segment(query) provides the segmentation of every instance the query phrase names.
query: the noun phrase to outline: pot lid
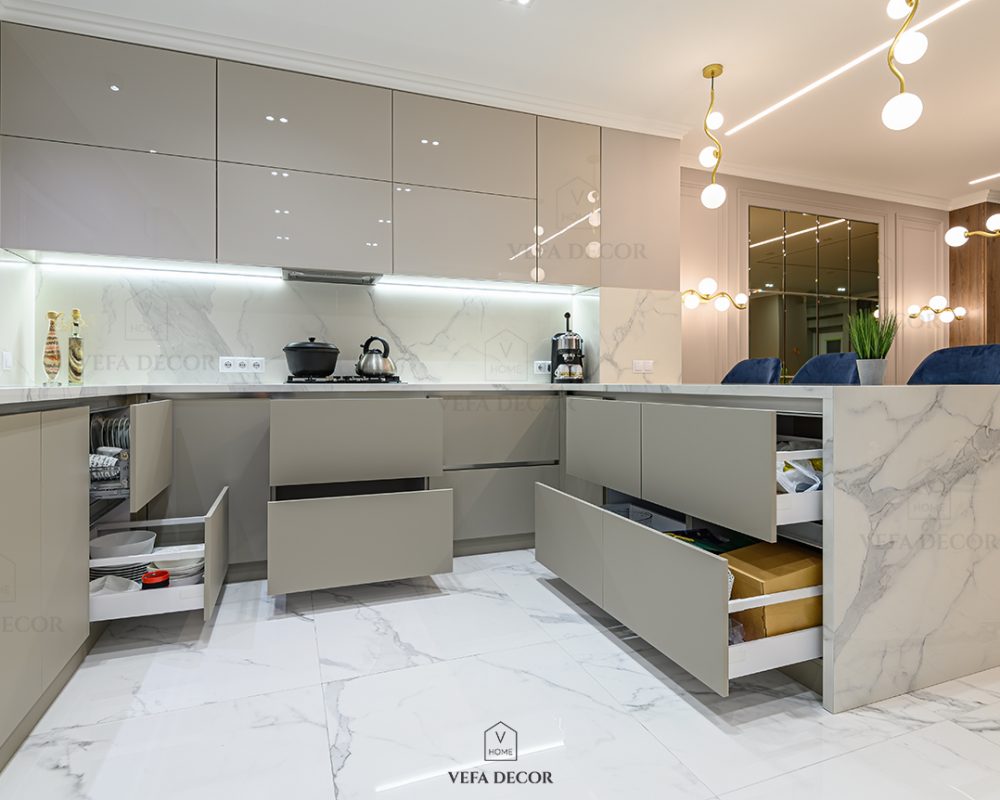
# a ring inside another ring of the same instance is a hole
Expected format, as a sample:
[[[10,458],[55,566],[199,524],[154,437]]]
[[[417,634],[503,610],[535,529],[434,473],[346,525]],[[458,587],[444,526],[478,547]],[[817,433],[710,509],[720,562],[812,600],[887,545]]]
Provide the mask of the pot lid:
[[[302,350],[311,351],[334,352],[340,352],[336,346],[325,342],[316,341],[316,337],[310,337],[307,341],[290,343],[283,348],[284,351],[297,351]]]

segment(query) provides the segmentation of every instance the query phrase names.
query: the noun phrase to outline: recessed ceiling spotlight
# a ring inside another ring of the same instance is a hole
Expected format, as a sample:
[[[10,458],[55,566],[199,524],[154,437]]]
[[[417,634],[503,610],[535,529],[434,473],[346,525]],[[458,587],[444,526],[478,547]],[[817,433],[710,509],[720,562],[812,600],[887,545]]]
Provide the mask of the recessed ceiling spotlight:
[[[730,129],[724,135],[731,136],[814,91],[829,82],[867,61],[883,53],[892,46],[893,39],[884,42],[834,70]],[[913,31],[920,31],[974,1],[972,0],[957,0],[912,28]],[[905,6],[909,15],[910,7],[906,0],[902,0],[902,7],[898,2],[890,4],[900,10]]]

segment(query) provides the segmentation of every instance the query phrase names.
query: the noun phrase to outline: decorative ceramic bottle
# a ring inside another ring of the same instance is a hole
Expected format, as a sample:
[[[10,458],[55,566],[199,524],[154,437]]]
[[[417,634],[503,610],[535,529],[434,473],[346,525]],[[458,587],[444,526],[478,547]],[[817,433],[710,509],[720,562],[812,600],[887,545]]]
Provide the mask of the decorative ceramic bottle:
[[[57,386],[62,385],[56,380],[61,367],[61,352],[55,325],[62,315],[61,312],[47,311],[48,330],[43,353],[43,368],[48,379],[44,386]]]
[[[72,331],[68,340],[68,384],[73,385],[82,385],[84,381],[84,345],[81,331],[82,321],[80,309],[74,308],[71,315],[72,323]]]

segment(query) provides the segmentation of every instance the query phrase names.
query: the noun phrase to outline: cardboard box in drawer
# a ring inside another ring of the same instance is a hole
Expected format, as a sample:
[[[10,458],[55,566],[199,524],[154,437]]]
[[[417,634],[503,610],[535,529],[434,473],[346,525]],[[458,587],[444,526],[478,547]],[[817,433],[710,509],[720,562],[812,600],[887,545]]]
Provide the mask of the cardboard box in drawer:
[[[816,551],[800,545],[760,543],[724,553],[734,578],[732,599],[739,599],[821,585],[823,581],[821,555]],[[743,625],[745,641],[779,635],[822,625],[822,596],[786,603],[734,613],[731,617]]]

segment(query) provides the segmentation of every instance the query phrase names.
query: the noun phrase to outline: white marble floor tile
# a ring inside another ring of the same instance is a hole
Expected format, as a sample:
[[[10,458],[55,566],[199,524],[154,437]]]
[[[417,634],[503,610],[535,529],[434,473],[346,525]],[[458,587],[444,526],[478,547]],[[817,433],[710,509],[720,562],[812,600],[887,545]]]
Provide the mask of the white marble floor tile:
[[[915,732],[795,771],[723,796],[725,800],[801,800],[806,797],[816,800],[841,800],[845,798],[877,798],[881,800],[998,800],[1000,796],[1000,748],[951,722],[942,722]]]
[[[202,624],[201,614],[176,614],[112,623],[39,724],[38,731],[93,724],[313,685],[321,682],[313,621],[297,616],[267,617],[266,611],[261,612],[262,619]],[[220,606],[220,617],[224,610],[241,611],[241,603]]]
[[[710,798],[712,793],[635,721],[556,644],[550,643],[329,684],[325,687],[338,800],[357,800],[388,797],[406,800],[473,796],[491,798],[534,796],[558,798]],[[551,771],[553,784],[541,786],[469,785],[453,784],[448,771],[485,771],[491,775],[494,770]],[[483,753],[484,731],[501,720],[518,731],[519,760],[515,763],[486,764]]]
[[[953,721],[962,728],[977,734],[1000,747],[1000,702],[993,705],[987,706],[957,717]]]
[[[0,797],[45,800],[176,800],[217,800],[221,798],[264,800],[289,796],[301,800],[329,800],[334,797],[322,688],[315,687],[231,701],[123,721],[37,734],[29,738],[0,777]]]
[[[824,710],[817,695],[776,671],[733,681],[730,698],[720,698],[642,640],[620,641],[617,636],[600,635],[559,641],[561,646],[709,787],[719,795],[940,722],[949,714],[975,707],[982,699],[969,686],[947,685],[922,697],[901,697],[851,712],[834,715]]]
[[[548,635],[494,583],[488,572],[481,571],[379,585],[372,585],[315,594],[313,616],[324,681],[340,680],[550,641]]]

